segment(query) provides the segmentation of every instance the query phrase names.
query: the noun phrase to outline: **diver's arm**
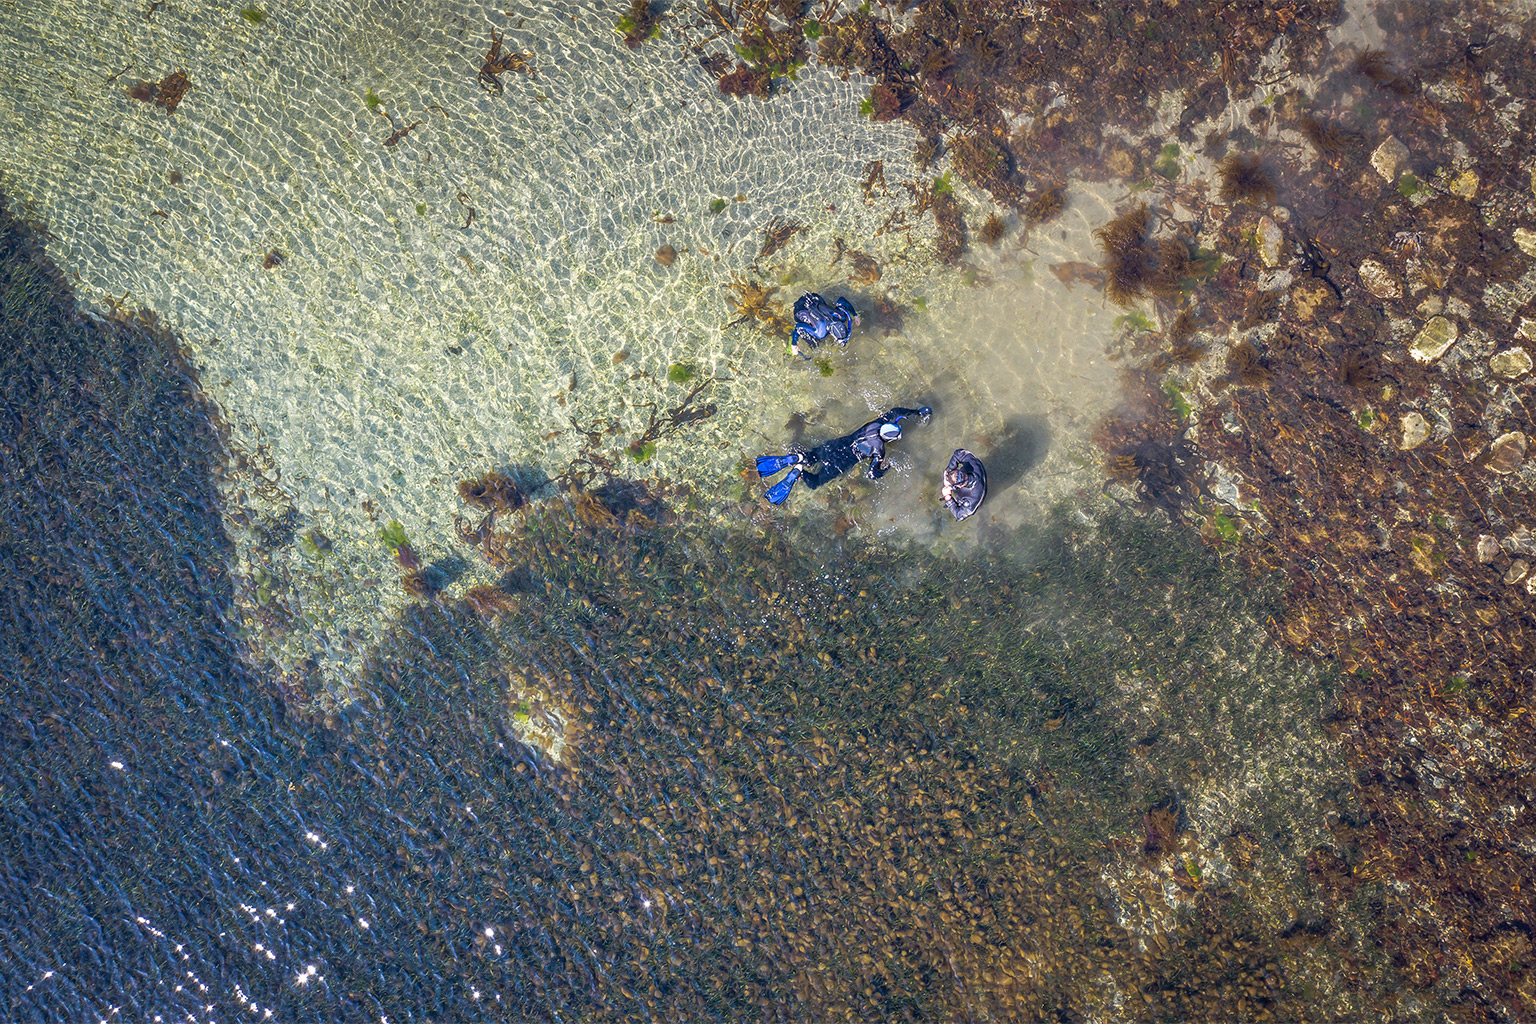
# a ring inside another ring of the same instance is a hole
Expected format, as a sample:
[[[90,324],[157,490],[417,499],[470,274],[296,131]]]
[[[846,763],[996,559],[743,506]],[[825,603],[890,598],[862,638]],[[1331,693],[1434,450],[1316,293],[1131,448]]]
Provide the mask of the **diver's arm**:
[[[878,480],[885,470],[886,466],[886,448],[884,440],[876,433],[874,437],[867,440],[867,444],[870,450],[870,465],[868,471],[868,478],[872,480]]]
[[[916,409],[900,407],[893,408],[882,418],[885,422],[898,423],[907,416],[919,416],[925,424],[931,416],[931,408],[924,406]]]

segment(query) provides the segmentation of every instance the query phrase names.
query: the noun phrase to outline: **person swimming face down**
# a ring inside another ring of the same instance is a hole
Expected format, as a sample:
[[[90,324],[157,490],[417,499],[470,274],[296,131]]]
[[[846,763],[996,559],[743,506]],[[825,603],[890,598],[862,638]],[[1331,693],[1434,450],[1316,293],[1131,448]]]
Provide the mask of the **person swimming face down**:
[[[965,449],[956,449],[944,474],[940,494],[942,502],[948,507],[957,521],[963,521],[975,513],[986,496],[987,484],[985,467],[978,458]]]

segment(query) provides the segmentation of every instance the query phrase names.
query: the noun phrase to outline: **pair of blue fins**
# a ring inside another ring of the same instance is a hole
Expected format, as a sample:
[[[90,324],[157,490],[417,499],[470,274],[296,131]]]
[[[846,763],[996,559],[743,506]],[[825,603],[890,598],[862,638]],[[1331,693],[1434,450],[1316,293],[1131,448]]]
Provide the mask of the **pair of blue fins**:
[[[868,478],[878,480],[888,467],[885,444],[902,439],[901,419],[915,415],[926,425],[932,410],[926,406],[915,409],[897,407],[845,435],[803,451],[757,457],[756,470],[765,479],[787,468],[789,472],[765,493],[769,502],[776,505],[785,501],[795,486],[803,478],[812,489],[846,472],[865,459],[869,459]],[[791,342],[792,350],[808,360],[809,352],[800,350],[803,342],[809,350],[830,336],[845,346],[854,326],[861,320],[848,299],[841,297],[831,306],[817,293],[805,293],[794,303],[795,321]],[[943,476],[940,498],[958,522],[974,514],[986,496],[987,480],[984,464],[973,454],[964,449],[956,449]]]

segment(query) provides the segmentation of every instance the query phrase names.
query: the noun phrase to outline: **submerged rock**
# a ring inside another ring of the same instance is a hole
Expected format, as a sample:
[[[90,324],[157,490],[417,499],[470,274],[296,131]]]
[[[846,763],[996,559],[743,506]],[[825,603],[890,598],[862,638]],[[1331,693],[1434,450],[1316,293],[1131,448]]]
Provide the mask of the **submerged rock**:
[[[1501,542],[1501,546],[1504,551],[1512,555],[1529,556],[1536,555],[1536,541],[1528,528],[1522,525]]]
[[[1358,275],[1362,285],[1374,296],[1381,299],[1394,299],[1402,296],[1402,285],[1385,265],[1374,259],[1365,259],[1359,266]]]
[[[1457,339],[1459,329],[1453,322],[1442,316],[1432,317],[1411,341],[1409,348],[1410,355],[1419,363],[1429,363],[1441,357]]]
[[[1477,537],[1475,551],[1478,562],[1485,564],[1492,561],[1498,554],[1501,549],[1496,538],[1487,534],[1482,534]]]
[[[1488,470],[1501,475],[1507,475],[1516,471],[1524,464],[1527,448],[1527,437],[1522,431],[1512,431],[1502,435],[1494,441],[1490,449]]]
[[[1490,370],[1497,375],[1509,378],[1516,378],[1531,372],[1533,365],[1532,356],[1522,347],[1515,347],[1497,353],[1489,359]]]
[[[1514,242],[1523,252],[1532,257],[1536,257],[1536,232],[1526,228],[1516,228],[1513,234]]]
[[[1422,415],[1417,412],[1410,412],[1402,417],[1401,423],[1402,431],[1402,438],[1400,444],[1401,450],[1410,450],[1419,446],[1427,440],[1430,432],[1428,424]]]
[[[1403,167],[1409,155],[1407,147],[1393,135],[1384,140],[1371,155],[1370,160],[1372,167],[1389,183],[1395,183],[1399,172]]]
[[[1260,220],[1257,231],[1257,242],[1261,257],[1266,267],[1274,268],[1280,266],[1284,259],[1283,243],[1284,239],[1283,233],[1275,221],[1268,216],[1264,216]]]
[[[1528,562],[1524,559],[1517,559],[1511,565],[1504,575],[1502,580],[1507,584],[1512,585],[1517,583],[1527,575],[1529,568]]]

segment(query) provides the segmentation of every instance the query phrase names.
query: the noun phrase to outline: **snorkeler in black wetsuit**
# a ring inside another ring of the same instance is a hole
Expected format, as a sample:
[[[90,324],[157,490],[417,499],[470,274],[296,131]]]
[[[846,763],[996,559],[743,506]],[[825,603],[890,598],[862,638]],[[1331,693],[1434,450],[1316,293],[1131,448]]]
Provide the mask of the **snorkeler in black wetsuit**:
[[[809,351],[829,336],[846,348],[852,329],[862,321],[859,314],[845,297],[839,297],[834,305],[830,305],[817,293],[808,292],[801,295],[794,304],[794,324],[791,337],[791,350],[805,359],[810,359]],[[805,350],[800,349],[802,344],[806,346]]]
[[[956,449],[944,473],[940,496],[957,521],[963,521],[975,513],[986,496],[987,480],[985,468],[981,461],[970,452],[963,449]]]
[[[756,465],[759,476],[765,478],[787,467],[792,467],[787,475],[767,492],[769,503],[778,504],[786,499],[796,483],[804,476],[809,487],[813,489],[836,478],[866,458],[870,459],[869,479],[879,479],[887,467],[885,445],[902,437],[900,421],[907,416],[918,415],[926,425],[931,415],[931,409],[925,406],[917,409],[894,408],[876,420],[870,421],[848,435],[826,442],[807,451],[777,456],[766,455],[757,458]]]

